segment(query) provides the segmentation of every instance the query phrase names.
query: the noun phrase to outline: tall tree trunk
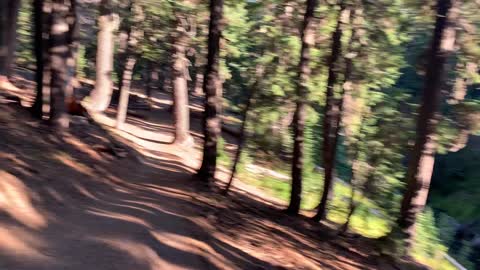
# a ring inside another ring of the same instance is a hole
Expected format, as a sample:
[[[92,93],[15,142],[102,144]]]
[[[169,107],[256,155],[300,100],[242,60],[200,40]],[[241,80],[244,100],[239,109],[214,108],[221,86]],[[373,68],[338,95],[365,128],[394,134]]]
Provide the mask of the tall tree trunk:
[[[95,88],[91,94],[91,109],[97,111],[102,112],[106,110],[110,104],[113,87],[112,75],[113,69],[114,41],[114,32],[117,26],[117,16],[113,11],[112,0],[102,0],[99,7],[100,14],[98,21],[98,25],[99,29],[97,43],[96,74]]]
[[[41,119],[49,113],[50,99],[50,90],[51,76],[49,50],[49,42],[51,18],[52,6],[50,0],[34,0],[34,19],[35,23],[34,46],[36,61],[36,71],[35,75],[36,87],[36,95],[34,103],[31,109],[32,114],[37,118]]]
[[[204,128],[204,136],[203,159],[202,164],[197,174],[198,178],[207,183],[212,182],[215,178],[217,151],[217,145],[218,139],[221,135],[221,120],[220,116],[222,105],[222,84],[219,75],[219,63],[220,41],[222,29],[223,13],[224,0],[210,0],[210,16],[208,42],[208,50],[207,63],[203,88],[205,95],[205,100],[204,104],[205,108],[203,124]]]
[[[320,203],[318,207],[317,213],[313,218],[313,220],[318,221],[322,220],[326,215],[326,208],[328,200],[330,196],[333,185],[337,139],[343,101],[335,99],[335,93],[334,88],[337,83],[337,73],[338,61],[341,54],[341,43],[344,25],[349,15],[349,11],[346,6],[343,0],[340,4],[340,12],[339,10],[337,25],[332,37],[331,53],[328,66],[329,71],[328,75],[326,95],[326,101],[323,125],[323,152],[324,174],[324,183],[322,195]]]
[[[417,122],[415,144],[410,159],[406,179],[407,186],[403,197],[398,225],[402,232],[402,237],[405,237],[407,246],[409,246],[414,236],[414,229],[417,216],[424,208],[428,195],[434,163],[435,149],[435,129],[437,120],[435,116],[439,106],[441,90],[445,67],[448,58],[454,50],[456,35],[456,30],[453,23],[456,19],[458,15],[459,0],[437,0],[437,14],[433,38],[430,49],[425,79],[425,83],[422,101]]]
[[[77,79],[77,71],[78,55],[80,32],[80,25],[77,19],[77,4],[75,0],[71,0],[71,7],[69,11],[67,19],[69,26],[68,38],[68,42],[70,46],[70,55],[67,61],[68,75],[69,80],[68,81],[65,99],[67,106],[67,111],[70,113],[78,113],[70,110],[75,108],[77,104],[75,97],[75,90],[80,84]]]
[[[128,106],[131,82],[133,74],[133,69],[136,63],[136,59],[133,55],[129,55],[127,59],[124,70],[123,74],[122,83],[122,87],[120,90],[120,97],[118,106],[116,124],[116,128],[122,130],[128,111]]]
[[[0,6],[0,21],[1,19],[0,28],[0,87],[6,87],[8,88],[13,87],[9,82],[9,77],[11,74],[15,52],[16,44],[17,23],[18,15],[20,4],[20,0],[3,0]]]
[[[122,22],[121,28],[118,35],[119,42],[118,47],[116,59],[118,59],[117,63],[122,63],[118,65],[117,66],[116,70],[117,76],[118,90],[122,89],[123,77],[124,72],[125,68],[125,64],[127,60],[128,55],[127,57],[128,40],[131,29],[129,22]],[[118,101],[118,98],[119,92],[113,92],[113,99],[117,101]]]
[[[133,14],[133,23],[126,26],[127,34],[127,47],[124,54],[126,58],[125,65],[123,69],[120,93],[120,97],[117,111],[116,128],[121,130],[122,129],[127,116],[131,82],[133,77],[133,72],[137,59],[137,53],[136,51],[139,39],[143,36],[143,31],[135,25],[141,22],[144,18],[143,10],[141,6],[135,4],[135,1],[131,1],[129,8]]]
[[[298,73],[296,91],[297,99],[293,122],[293,128],[294,132],[293,136],[294,144],[291,174],[292,178],[290,202],[287,211],[290,214],[297,215],[300,209],[302,186],[302,177],[304,158],[304,133],[306,116],[308,93],[308,82],[311,71],[309,66],[310,60],[310,50],[314,45],[315,36],[314,21],[313,23],[315,10],[318,0],[308,0],[306,4],[307,5],[301,32],[301,37],[302,45]]]
[[[49,122],[57,128],[68,128],[69,124],[69,118],[66,104],[67,102],[66,98],[73,94],[68,92],[72,90],[71,84],[72,82],[70,72],[68,62],[73,63],[72,46],[72,42],[69,22],[69,17],[74,17],[71,19],[76,20],[74,8],[75,8],[74,0],[54,0],[52,10],[52,22],[50,28],[50,48],[51,80],[50,102],[51,102]]]
[[[173,44],[174,54],[172,63],[173,103],[173,111],[175,127],[174,143],[184,145],[189,145],[193,144],[193,137],[189,134],[190,122],[190,116],[188,90],[188,86],[187,81],[189,77],[188,62],[189,61],[186,56],[186,51],[190,39],[188,31],[190,31],[187,17],[179,11],[176,15],[177,19],[176,18],[177,23]]]

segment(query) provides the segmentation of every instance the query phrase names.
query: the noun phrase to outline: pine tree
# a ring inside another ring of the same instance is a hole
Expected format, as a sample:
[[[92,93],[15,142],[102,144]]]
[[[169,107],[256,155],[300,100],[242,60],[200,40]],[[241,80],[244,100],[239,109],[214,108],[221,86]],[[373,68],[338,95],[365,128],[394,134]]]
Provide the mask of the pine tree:
[[[197,174],[198,178],[203,181],[208,183],[214,180],[215,178],[217,151],[217,146],[218,140],[221,134],[221,121],[220,116],[222,105],[222,84],[219,75],[219,64],[220,40],[222,33],[222,24],[224,0],[210,0],[210,17],[208,41],[208,50],[207,63],[203,88],[205,95],[205,99],[204,104],[205,108],[203,124],[204,126],[204,138],[203,159],[201,167]]]
[[[298,214],[300,208],[302,188],[302,180],[304,152],[304,135],[306,116],[308,93],[308,81],[311,73],[310,64],[310,51],[314,44],[314,14],[317,4],[317,0],[308,0],[301,33],[302,48],[301,46],[301,56],[299,66],[296,90],[297,97],[293,123],[294,135],[293,133],[294,146],[292,160],[292,168],[291,172],[292,178],[292,186],[291,190],[290,203],[288,207],[287,212],[291,214]]]
[[[52,125],[59,128],[68,128],[69,124],[69,117],[67,107],[67,100],[73,96],[71,85],[72,81],[68,62],[75,63],[75,61],[68,61],[73,58],[72,45],[73,40],[70,37],[70,27],[74,25],[69,24],[69,17],[74,16],[70,19],[76,20],[75,11],[75,0],[54,0],[52,9],[50,31],[50,45],[49,50],[51,77],[50,106],[50,116],[49,120]]]
[[[50,90],[50,74],[49,39],[49,26],[51,14],[51,9],[47,6],[51,2],[48,0],[34,0],[33,4],[34,6],[34,10],[35,32],[34,37],[36,65],[35,79],[36,83],[36,95],[34,103],[32,106],[31,111],[34,116],[40,119],[47,113],[45,107],[49,102],[48,97]]]
[[[174,144],[189,145],[193,143],[193,137],[189,134],[190,120],[190,114],[188,96],[188,82],[190,79],[188,67],[189,65],[189,61],[186,55],[186,52],[190,45],[192,37],[195,35],[195,24],[193,16],[188,11],[190,5],[194,5],[195,1],[189,0],[191,1],[185,1],[185,6],[180,5],[175,12],[175,18],[176,28],[174,32],[173,41],[172,81],[174,114],[175,132]]]
[[[112,72],[113,74],[114,38],[114,32],[118,24],[118,19],[116,14],[115,14],[112,0],[101,0],[99,7],[100,14],[98,20],[98,28],[96,62],[96,75],[95,88],[91,94],[91,110],[102,112],[106,110],[110,104],[113,89]]]
[[[398,220],[398,225],[407,239],[407,245],[411,244],[414,234],[414,227],[417,216],[424,208],[427,200],[434,163],[434,158],[436,151],[436,134],[435,129],[437,122],[436,114],[439,106],[442,84],[445,74],[445,65],[448,58],[454,50],[456,35],[454,23],[458,15],[458,6],[461,2],[457,0],[437,0],[437,13],[434,33],[428,56],[423,96],[417,122],[415,145],[411,154],[406,179],[407,185],[401,205],[400,216]]]
[[[319,221],[326,217],[326,213],[328,200],[331,195],[334,179],[334,171],[336,155],[338,136],[342,111],[343,99],[343,90],[340,99],[335,98],[335,88],[338,78],[339,59],[341,55],[342,41],[342,37],[345,25],[347,22],[350,11],[344,0],[340,1],[340,9],[338,15],[336,28],[332,36],[331,54],[328,63],[328,75],[326,95],[326,101],[324,113],[323,130],[323,151],[324,179],[323,192],[317,213],[313,219]]]
[[[125,50],[125,62],[122,73],[119,104],[117,109],[116,128],[118,129],[122,129],[127,116],[131,82],[132,81],[134,68],[138,58],[138,50],[139,42],[143,36],[143,30],[139,27],[144,18],[144,12],[143,7],[134,1],[132,1],[130,9],[132,13],[132,21],[129,21],[126,28],[127,34],[126,43],[127,41],[127,47]]]

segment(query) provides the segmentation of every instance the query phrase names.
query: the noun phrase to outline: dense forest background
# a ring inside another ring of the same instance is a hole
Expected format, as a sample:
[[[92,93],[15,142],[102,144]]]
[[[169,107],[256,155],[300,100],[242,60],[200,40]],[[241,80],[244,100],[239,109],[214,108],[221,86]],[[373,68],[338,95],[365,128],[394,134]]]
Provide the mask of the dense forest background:
[[[332,1],[272,0],[224,0],[222,30],[218,50],[218,83],[223,84],[223,98],[218,106],[206,110],[207,117],[222,113],[221,128],[225,136],[240,138],[238,157],[222,138],[210,137],[206,119],[206,148],[210,139],[216,143],[213,159],[223,167],[235,166],[236,178],[245,183],[258,187],[275,198],[290,204],[287,211],[294,214],[315,212],[314,219],[334,221],[344,232],[348,230],[371,238],[411,238],[396,235],[400,216],[405,216],[403,229],[410,227],[405,202],[409,190],[416,189],[407,182],[422,174],[422,165],[415,174],[410,171],[421,130],[435,122],[425,133],[434,150],[427,155],[431,160],[431,188],[413,193],[422,193],[426,200],[415,214],[417,226],[410,252],[414,258],[435,269],[453,269],[444,255],[449,254],[468,269],[480,269],[480,68],[480,20],[478,1],[340,0]],[[183,145],[190,145],[188,100],[216,92],[208,86],[215,83],[210,78],[211,22],[209,2],[200,0],[167,1],[129,0],[84,1],[75,3],[78,36],[75,40],[75,73],[78,80],[74,98],[97,111],[103,111],[111,104],[125,104],[123,117],[119,112],[118,129],[127,116],[127,110],[150,105],[155,92],[173,93],[176,129],[175,141]],[[22,0],[18,19],[17,70],[36,70],[34,9],[37,1]],[[442,47],[448,38],[438,35],[441,16],[446,17],[444,33],[454,32],[454,43],[448,52]],[[148,102],[125,97],[122,89],[131,85],[143,90]],[[419,124],[430,100],[438,100],[438,106],[433,108],[426,124]],[[102,63],[110,57],[113,65],[106,76],[100,74]],[[206,152],[200,174],[209,177],[210,170],[204,161],[210,154]],[[436,98],[427,94],[431,85],[436,85]],[[434,44],[436,36],[440,41],[436,52]],[[102,88],[110,89],[111,94],[100,93]],[[425,160],[418,155],[418,164]],[[109,50],[111,55],[102,57]]]

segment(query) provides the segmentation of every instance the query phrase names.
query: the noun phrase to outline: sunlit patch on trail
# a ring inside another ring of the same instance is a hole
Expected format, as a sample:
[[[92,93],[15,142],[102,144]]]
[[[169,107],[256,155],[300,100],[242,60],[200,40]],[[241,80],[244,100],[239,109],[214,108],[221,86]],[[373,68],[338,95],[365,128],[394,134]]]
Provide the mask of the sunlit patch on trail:
[[[27,187],[16,177],[0,169],[0,211],[5,212],[17,221],[30,228],[37,229],[47,226],[47,220],[39,211],[35,209],[29,196],[30,193]]]
[[[45,249],[46,245],[43,240],[30,233],[23,229],[13,226],[9,226],[5,224],[0,224],[0,237],[1,241],[0,248],[0,253],[4,253],[9,255],[16,259],[24,261],[27,260],[40,260],[43,262],[47,262],[51,259],[40,251]]]

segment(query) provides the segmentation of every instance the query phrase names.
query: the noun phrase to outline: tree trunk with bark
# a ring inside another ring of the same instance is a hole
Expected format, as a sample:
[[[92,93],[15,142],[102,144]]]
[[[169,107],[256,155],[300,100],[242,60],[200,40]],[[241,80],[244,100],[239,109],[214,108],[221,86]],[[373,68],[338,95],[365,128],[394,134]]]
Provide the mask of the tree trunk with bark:
[[[131,81],[133,76],[133,69],[136,62],[136,58],[132,55],[128,57],[125,66],[123,74],[122,83],[122,87],[120,90],[120,97],[118,105],[117,114],[116,124],[116,128],[121,130],[122,129],[126,119],[128,111],[128,106],[130,90]]]
[[[106,110],[110,104],[113,88],[112,74],[113,70],[114,42],[114,32],[118,25],[117,16],[114,12],[113,4],[111,0],[102,0],[99,9],[100,15],[98,19],[98,26],[99,30],[97,40],[96,75],[95,89],[91,93],[91,110],[102,112]]]
[[[39,119],[41,119],[48,114],[50,99],[49,101],[50,91],[50,85],[51,79],[49,49],[49,37],[50,35],[49,26],[51,22],[51,2],[43,0],[33,0],[34,10],[35,31],[34,36],[34,48],[36,60],[36,71],[35,75],[36,87],[36,95],[34,103],[31,109],[32,114]]]
[[[309,65],[310,61],[310,51],[314,44],[315,37],[314,20],[314,13],[318,0],[308,0],[306,4],[307,5],[301,32],[301,37],[302,45],[298,73],[296,91],[297,99],[293,122],[293,128],[294,132],[293,136],[294,144],[291,173],[292,179],[290,201],[287,211],[289,214],[296,215],[300,209],[302,186],[302,177],[304,158],[304,135],[306,116],[308,93],[308,82],[311,72]]]
[[[189,20],[188,15],[184,14],[179,10],[176,14],[176,30],[173,39],[173,48],[174,52],[172,64],[173,111],[174,121],[175,126],[174,143],[187,146],[193,144],[193,137],[189,134],[190,124],[190,117],[189,102],[188,89],[189,71],[188,67],[189,61],[186,54],[191,38],[191,20]]]
[[[75,68],[74,63],[72,49],[73,40],[71,38],[71,34],[70,27],[74,25],[69,23],[69,19],[76,20],[75,11],[75,0],[54,0],[52,10],[52,19],[50,27],[50,46],[49,50],[50,54],[51,76],[50,107],[50,115],[49,122],[54,126],[61,129],[69,127],[69,117],[67,109],[67,97],[70,97],[74,94],[70,92],[73,91],[70,70]]]
[[[127,47],[125,51],[125,55],[126,59],[124,69],[123,67],[120,95],[117,111],[116,128],[121,130],[125,122],[127,116],[131,82],[133,77],[133,72],[137,59],[137,47],[139,40],[143,35],[143,31],[134,24],[141,22],[144,18],[142,7],[134,4],[136,3],[133,0],[129,8],[133,13],[133,24],[126,27],[127,33]]]
[[[210,16],[208,42],[208,50],[207,63],[203,87],[205,95],[205,100],[204,104],[205,108],[203,124],[204,128],[204,136],[203,159],[202,164],[197,174],[198,179],[207,183],[213,182],[215,178],[217,151],[217,144],[218,140],[221,135],[221,120],[220,116],[222,105],[222,84],[219,76],[219,63],[220,41],[222,29],[224,0],[210,0]]]
[[[427,200],[434,163],[435,150],[435,129],[437,121],[436,114],[439,106],[442,86],[444,78],[445,68],[447,60],[454,50],[456,37],[456,31],[454,23],[458,15],[458,9],[460,5],[460,0],[437,0],[437,14],[433,38],[429,53],[423,96],[418,118],[417,123],[415,144],[410,159],[406,179],[407,186],[403,197],[398,225],[402,235],[406,239],[407,248],[411,245],[414,235],[415,222],[418,215],[424,208]]]
[[[334,177],[334,172],[336,152],[336,148],[340,123],[343,98],[339,100],[335,98],[335,93],[334,89],[337,83],[337,69],[339,60],[341,53],[343,28],[349,15],[349,9],[347,9],[346,4],[342,1],[340,4],[340,10],[338,16],[336,28],[332,36],[331,53],[328,66],[328,76],[326,94],[326,101],[323,124],[323,153],[324,175],[324,183],[322,195],[320,203],[317,209],[317,213],[312,220],[319,221],[326,217],[326,206],[332,190]]]

